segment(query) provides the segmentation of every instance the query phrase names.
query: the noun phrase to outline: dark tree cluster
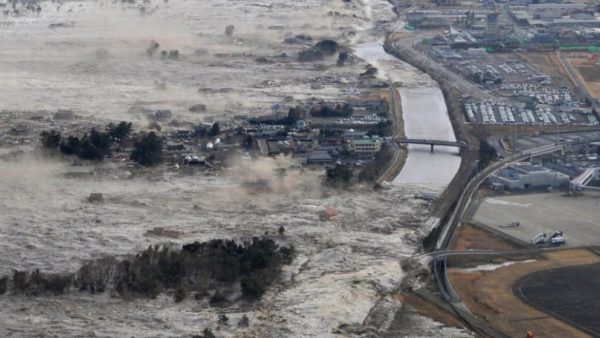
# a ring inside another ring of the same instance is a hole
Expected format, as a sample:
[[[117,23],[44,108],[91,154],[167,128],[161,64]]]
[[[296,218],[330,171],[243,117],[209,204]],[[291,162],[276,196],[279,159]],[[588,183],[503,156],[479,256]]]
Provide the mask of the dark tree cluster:
[[[163,143],[163,139],[153,132],[144,135],[135,143],[135,147],[130,156],[131,159],[137,162],[142,165],[147,166],[153,166],[158,164],[162,162]]]
[[[42,131],[40,135],[40,139],[44,148],[55,150],[59,147],[61,139],[61,134],[54,130],[50,130],[52,131]]]
[[[257,118],[251,118],[247,121],[251,124],[258,124],[279,125],[283,125],[290,126],[294,125],[306,115],[306,112],[303,106],[297,105],[298,106],[289,108],[287,116],[268,118],[263,117]]]
[[[192,338],[216,338],[215,334],[208,328],[205,328],[202,333],[203,334],[197,335],[193,335]]]
[[[325,57],[334,55],[338,51],[339,47],[338,43],[332,40],[322,40],[315,44],[314,46],[307,50],[301,51],[298,55],[298,61],[302,62],[306,62],[322,60]]]
[[[480,169],[482,169],[486,167],[490,164],[491,161],[496,160],[497,156],[497,152],[495,148],[488,143],[488,142],[484,140],[480,140],[479,156],[480,160],[479,165]]]
[[[392,121],[388,119],[384,120],[386,121],[381,121],[377,123],[374,130],[368,133],[369,136],[376,135],[382,137],[388,134],[388,128],[393,125]]]
[[[220,126],[218,122],[215,122],[212,126],[208,134],[212,137],[217,136],[219,135],[220,131]]]
[[[312,108],[310,112],[311,115],[317,117],[348,117],[352,116],[353,110],[352,106],[347,103],[342,104],[338,104],[333,107],[325,104],[321,104],[317,106]]]
[[[304,117],[306,113],[303,107],[299,105],[298,106],[289,108],[287,117],[284,120],[284,124],[287,125],[294,125]]]
[[[175,49],[176,50],[172,50],[166,51],[168,50],[162,50],[160,55],[161,55],[162,60],[163,59],[178,60],[179,58],[179,51]]]
[[[348,186],[351,182],[353,175],[352,169],[346,165],[342,164],[337,164],[333,167],[326,168],[326,183],[327,183],[336,187],[344,187]]]
[[[108,132],[102,132],[95,129],[92,129],[89,134],[85,133],[83,137],[79,138],[75,136],[70,136],[65,140],[64,138],[60,143],[59,148],[62,153],[68,155],[74,155],[82,159],[99,161],[110,155],[111,151],[110,150],[112,144],[112,140]]]
[[[339,53],[337,62],[337,66],[342,66],[348,63],[348,62],[351,58],[350,53],[346,51],[344,51]]]
[[[126,139],[129,135],[132,129],[132,123],[123,121],[117,125],[110,123],[107,128],[107,131],[112,140],[115,141],[120,142]]]
[[[359,78],[375,78],[378,72],[378,69],[374,67],[369,65],[365,71],[359,75]]]
[[[35,296],[45,294],[61,294],[70,287],[74,279],[74,274],[47,274],[41,273],[38,269],[30,273],[25,271],[14,271],[11,281],[12,285],[12,289],[16,293]],[[8,278],[4,276],[4,288],[3,292],[7,290]]]
[[[224,290],[236,285],[240,286],[244,297],[250,300],[259,299],[265,291],[279,276],[282,265],[291,263],[294,253],[293,248],[280,247],[271,239],[254,237],[252,241],[241,243],[230,240],[212,240],[208,242],[195,242],[184,245],[179,249],[172,249],[166,246],[151,247],[133,257],[119,261],[111,257],[91,261],[85,264],[74,274],[44,274],[37,270],[33,272],[15,271],[10,280],[6,277],[0,279],[0,294],[6,292],[9,286],[15,293],[31,295],[50,294],[61,294],[72,288],[93,293],[102,293],[111,287],[123,297],[154,297],[165,290],[173,290],[176,303],[184,300],[191,291],[201,295],[209,295],[208,290],[216,290],[211,300],[211,304],[218,304],[226,299]]]
[[[152,56],[158,51],[160,47],[159,43],[154,40],[151,40],[149,47],[146,50],[146,52],[148,56]]]
[[[130,133],[132,128],[132,123],[123,121],[116,125],[111,123],[107,126],[106,131],[99,131],[93,127],[89,133],[84,134],[81,138],[76,136],[70,136],[64,139],[59,132],[53,130],[49,131],[42,131],[40,134],[40,140],[44,148],[54,151],[59,150],[66,155],[74,155],[82,159],[100,161],[111,154],[111,147],[114,141],[120,142],[126,139]]]
[[[376,152],[375,159],[366,165],[360,172],[358,177],[360,181],[374,182],[381,176],[387,167],[387,165],[394,156],[394,150],[391,146],[384,142],[379,152]]]

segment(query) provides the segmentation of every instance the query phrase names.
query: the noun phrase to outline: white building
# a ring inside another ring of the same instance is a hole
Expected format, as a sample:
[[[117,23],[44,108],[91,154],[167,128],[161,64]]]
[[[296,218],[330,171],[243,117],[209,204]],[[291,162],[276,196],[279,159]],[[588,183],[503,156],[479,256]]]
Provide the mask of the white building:
[[[370,158],[374,156],[381,149],[382,141],[378,138],[370,138],[366,138],[358,139],[353,139],[349,141],[350,150],[356,154],[360,158]]]

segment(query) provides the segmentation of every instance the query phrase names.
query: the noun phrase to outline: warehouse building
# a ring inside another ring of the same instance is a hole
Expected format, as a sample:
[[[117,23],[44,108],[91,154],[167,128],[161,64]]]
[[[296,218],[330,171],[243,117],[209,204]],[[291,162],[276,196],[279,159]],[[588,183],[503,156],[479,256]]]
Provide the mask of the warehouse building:
[[[519,163],[509,165],[499,170],[489,178],[493,188],[497,189],[520,190],[535,189],[551,187],[556,188],[569,185],[569,176],[559,172],[551,170],[542,166],[537,165],[533,165],[529,163]]]

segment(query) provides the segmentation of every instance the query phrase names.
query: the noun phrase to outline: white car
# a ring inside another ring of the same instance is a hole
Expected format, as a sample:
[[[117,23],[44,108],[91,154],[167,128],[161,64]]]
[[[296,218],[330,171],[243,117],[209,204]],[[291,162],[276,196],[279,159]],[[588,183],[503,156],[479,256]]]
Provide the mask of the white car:
[[[531,244],[535,245],[539,245],[547,243],[546,242],[546,233],[538,233],[538,234],[534,236],[531,240]]]
[[[563,233],[562,231],[556,231],[550,236],[549,243],[552,245],[558,246],[559,245],[565,244],[566,242],[564,238]]]

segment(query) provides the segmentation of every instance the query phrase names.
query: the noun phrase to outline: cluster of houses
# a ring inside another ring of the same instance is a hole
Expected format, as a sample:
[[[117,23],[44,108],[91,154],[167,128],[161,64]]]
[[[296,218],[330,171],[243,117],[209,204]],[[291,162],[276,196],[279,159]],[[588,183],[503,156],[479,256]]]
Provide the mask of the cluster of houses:
[[[251,118],[237,116],[225,121],[203,123],[192,130],[176,130],[165,134],[165,157],[181,164],[203,164],[210,163],[206,159],[241,153],[245,156],[255,155],[260,156],[271,156],[286,155],[296,159],[300,165],[323,165],[339,162],[359,166],[364,162],[373,158],[385,141],[381,134],[381,123],[385,118],[358,119],[363,123],[348,124],[348,119],[302,119],[290,124],[278,124],[272,122],[281,120],[282,116],[271,115]],[[214,134],[214,123],[219,123],[218,133]]]
[[[332,135],[325,136],[319,133],[320,129],[310,131],[306,134],[303,133],[277,137],[263,138],[258,138],[256,141],[261,155],[268,156],[276,156],[280,154],[288,154],[298,159],[300,163],[307,164],[325,164],[337,161],[348,162],[357,162],[372,159],[381,148],[383,139],[377,135],[371,135],[366,131],[357,131],[353,129],[338,130]]]

